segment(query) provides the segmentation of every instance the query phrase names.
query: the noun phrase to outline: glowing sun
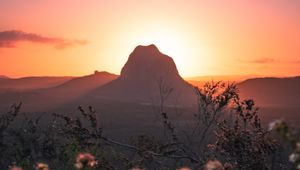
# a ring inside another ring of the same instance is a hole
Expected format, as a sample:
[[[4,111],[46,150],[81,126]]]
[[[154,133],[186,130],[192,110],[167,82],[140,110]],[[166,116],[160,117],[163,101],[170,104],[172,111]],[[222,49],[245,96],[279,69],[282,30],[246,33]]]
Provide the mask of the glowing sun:
[[[185,57],[190,54],[187,53],[189,53],[188,49],[184,43],[183,39],[179,36],[175,34],[173,34],[169,32],[156,32],[151,34],[147,34],[143,36],[138,39],[137,43],[141,45],[148,45],[152,44],[156,45],[159,50],[163,53],[173,58],[177,66],[178,70],[182,70],[187,63],[186,62]]]

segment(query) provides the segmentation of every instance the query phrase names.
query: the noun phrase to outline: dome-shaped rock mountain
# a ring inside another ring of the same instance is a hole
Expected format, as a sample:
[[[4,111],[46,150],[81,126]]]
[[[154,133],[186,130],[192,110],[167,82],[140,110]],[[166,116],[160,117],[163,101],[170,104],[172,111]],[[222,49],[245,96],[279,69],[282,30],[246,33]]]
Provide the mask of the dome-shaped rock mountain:
[[[129,56],[128,60],[121,71],[121,75],[116,79],[92,92],[92,93],[88,96],[94,100],[100,98],[118,100],[131,102],[155,104],[159,104],[163,96],[165,97],[170,89],[173,90],[165,100],[166,105],[174,105],[178,106],[189,105],[195,103],[196,97],[192,86],[183,80],[180,76],[172,58],[166,55],[161,53],[155,45],[150,45],[148,46],[137,46]]]

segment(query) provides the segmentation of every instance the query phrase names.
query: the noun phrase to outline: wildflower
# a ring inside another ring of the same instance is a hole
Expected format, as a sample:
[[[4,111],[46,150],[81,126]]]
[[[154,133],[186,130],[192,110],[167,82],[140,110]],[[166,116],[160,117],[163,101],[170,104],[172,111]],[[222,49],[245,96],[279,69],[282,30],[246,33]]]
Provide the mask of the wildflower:
[[[96,166],[97,162],[96,160],[95,162],[95,158],[92,154],[88,153],[79,153],[81,154],[77,154],[79,155],[77,156],[75,165],[76,169],[81,169],[85,167],[92,168]]]
[[[182,167],[178,169],[176,170],[191,170],[191,168],[187,167]]]
[[[208,148],[212,150],[215,150],[216,149],[216,145],[210,144],[208,144],[207,147]]]
[[[295,153],[292,153],[289,157],[289,161],[293,163],[297,161],[299,158],[299,154]]]
[[[300,142],[297,142],[296,145],[296,151],[300,151]]]
[[[36,168],[36,170],[49,170],[49,166],[47,164],[41,163],[37,163]]]
[[[206,164],[204,168],[206,170],[222,170],[223,169],[223,165],[217,160],[209,160]]]
[[[276,120],[270,123],[269,124],[268,130],[271,131],[275,129],[281,124],[283,123],[282,120]]]
[[[9,170],[24,170],[20,167],[16,166],[12,166],[12,168],[11,166]]]
[[[130,170],[145,170],[145,169],[137,167],[134,167]]]
[[[83,168],[83,164],[81,163],[75,163],[75,168],[78,169],[82,169]]]

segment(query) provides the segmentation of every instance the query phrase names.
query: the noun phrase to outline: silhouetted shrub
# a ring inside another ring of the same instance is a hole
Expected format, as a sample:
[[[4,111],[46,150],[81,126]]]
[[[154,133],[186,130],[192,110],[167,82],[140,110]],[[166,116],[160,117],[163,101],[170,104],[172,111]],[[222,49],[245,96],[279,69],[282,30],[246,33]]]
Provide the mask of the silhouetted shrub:
[[[169,115],[165,111],[162,101],[160,117],[165,133],[164,139],[153,136],[142,135],[131,138],[131,142],[127,143],[114,140],[103,135],[105,130],[101,126],[97,117],[98,113],[91,107],[86,108],[78,107],[79,114],[66,115],[62,114],[53,114],[47,118],[47,124],[41,123],[42,116],[29,119],[24,115],[19,114],[21,105],[13,105],[12,110],[0,116],[0,169],[6,169],[10,166],[16,170],[19,166],[27,170],[36,167],[40,169],[103,169],[109,170],[120,169],[183,169],[189,167],[193,169],[220,170],[240,169],[244,170],[251,169],[271,169],[272,161],[268,160],[275,150],[277,146],[269,131],[265,130],[262,126],[256,109],[252,100],[241,101],[235,84],[226,85],[220,81],[216,83],[207,83],[202,89],[194,88],[198,98],[198,111],[194,114],[194,118],[189,129],[185,129],[183,135],[179,133],[179,128],[169,119]],[[299,156],[298,145],[288,132],[284,125],[276,130],[285,138],[290,140],[295,150],[294,155],[290,157],[298,167]],[[19,116],[23,116],[22,125],[14,128],[13,124]],[[161,96],[169,96],[170,90],[163,90],[166,94]],[[274,127],[280,127],[275,123]],[[168,97],[164,97],[164,102]]]
[[[276,150],[276,142],[271,137],[268,131],[264,130],[261,126],[260,120],[257,114],[257,110],[254,106],[254,102],[251,100],[246,100],[242,102],[236,101],[235,106],[233,106],[235,109],[233,122],[229,122],[225,120],[219,123],[216,132],[216,140],[215,144],[210,146],[211,148],[215,149],[218,153],[224,157],[226,162],[231,164],[236,169],[242,170],[255,169],[270,169],[271,165],[266,159]]]

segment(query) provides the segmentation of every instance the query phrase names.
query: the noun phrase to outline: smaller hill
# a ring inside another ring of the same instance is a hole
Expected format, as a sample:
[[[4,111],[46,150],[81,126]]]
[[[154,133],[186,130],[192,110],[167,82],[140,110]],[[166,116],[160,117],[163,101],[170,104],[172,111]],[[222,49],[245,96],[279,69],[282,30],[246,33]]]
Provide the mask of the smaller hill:
[[[118,76],[119,75],[112,74],[104,71],[102,72],[95,71],[94,74],[89,75],[72,79],[62,84],[52,88],[47,89],[44,93],[48,93],[46,94],[50,96],[54,95],[56,96],[60,96],[63,98],[73,98],[84,95],[88,92],[97,88],[117,78]]]
[[[0,79],[9,79],[9,77],[2,75],[0,75]]]
[[[284,78],[271,78],[273,77],[265,78],[259,78],[249,79],[238,84],[239,90],[240,90],[240,94],[242,98],[249,98],[254,99],[259,106],[274,107],[295,107],[300,106],[300,76],[296,77]]]
[[[74,78],[64,82],[54,87],[43,89],[36,89],[25,91],[6,91],[2,92],[0,100],[0,109],[7,107],[16,102],[23,102],[23,111],[45,111],[54,108],[59,107],[70,102],[101,86],[117,78],[119,76],[105,72],[97,72],[97,70],[94,74],[81,77]]]
[[[26,91],[30,90],[43,89],[53,87],[61,84],[74,78],[75,77],[25,77],[23,78],[15,78],[17,79],[11,78],[0,78],[0,91]]]

